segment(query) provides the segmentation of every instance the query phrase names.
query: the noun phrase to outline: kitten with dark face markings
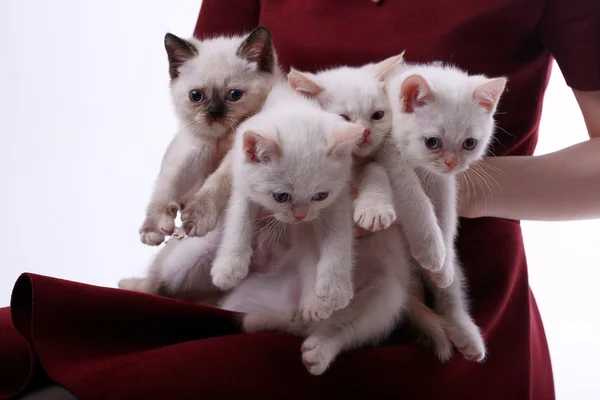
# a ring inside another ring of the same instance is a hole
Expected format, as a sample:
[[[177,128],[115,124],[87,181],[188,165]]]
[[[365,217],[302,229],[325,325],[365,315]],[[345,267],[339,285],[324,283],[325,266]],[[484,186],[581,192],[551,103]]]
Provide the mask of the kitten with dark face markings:
[[[259,111],[275,82],[282,78],[271,36],[267,28],[259,26],[247,35],[199,40],[193,38],[185,40],[169,33],[165,37],[164,43],[168,57],[172,99],[179,122],[179,130],[166,151],[140,233],[141,242],[150,245],[160,245],[165,237],[174,233],[175,227],[174,219],[182,204],[187,206],[182,211],[182,220],[194,210],[192,199],[199,190],[214,167],[214,156],[218,140],[233,132],[239,124]],[[118,285],[123,288],[158,293],[164,262],[179,245],[175,241],[161,250],[152,264],[148,278],[122,280]],[[215,187],[226,187],[231,184],[228,174],[217,174],[209,180]],[[204,243],[199,243],[194,248],[202,248]],[[223,164],[227,165],[227,157]]]
[[[269,31],[264,27],[258,27],[245,37],[221,37],[201,41],[194,39],[183,40],[171,34],[165,35],[165,46],[169,60],[169,71],[171,78],[171,94],[180,123],[179,131],[167,149],[147,212],[147,216],[140,230],[142,242],[151,245],[158,245],[174,231],[174,219],[179,206],[200,186],[211,171],[217,140],[232,132],[238,124],[259,110],[279,75],[275,53]]]

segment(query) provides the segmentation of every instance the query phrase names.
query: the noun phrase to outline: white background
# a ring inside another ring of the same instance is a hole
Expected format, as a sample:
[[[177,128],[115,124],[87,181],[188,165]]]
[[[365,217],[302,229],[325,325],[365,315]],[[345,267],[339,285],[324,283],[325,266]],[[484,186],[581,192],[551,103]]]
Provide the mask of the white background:
[[[0,233],[0,307],[8,304],[13,283],[21,272],[27,271],[99,285],[114,286],[121,277],[142,273],[154,250],[139,243],[137,232],[163,152],[176,127],[168,93],[168,69],[162,42],[166,30],[185,37],[192,34],[200,0],[70,1],[1,0],[0,10],[0,221],[4,227]],[[600,399],[600,380],[598,374],[600,320],[595,282],[599,279],[597,252],[600,221],[560,223],[523,222],[531,281],[545,324],[553,361],[558,399]],[[587,139],[585,127],[572,94],[556,67],[547,93],[537,154],[547,153]]]

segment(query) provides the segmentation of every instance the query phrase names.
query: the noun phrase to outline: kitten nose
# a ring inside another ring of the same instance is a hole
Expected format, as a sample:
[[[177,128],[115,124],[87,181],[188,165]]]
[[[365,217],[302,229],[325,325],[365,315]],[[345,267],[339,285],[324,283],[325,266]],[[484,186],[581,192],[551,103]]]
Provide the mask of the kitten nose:
[[[456,160],[454,159],[445,159],[444,161],[445,165],[451,169],[454,168],[457,164]]]
[[[362,136],[362,140],[360,144],[360,146],[365,146],[368,142],[368,138],[371,133],[370,129],[366,128],[367,129],[364,129]]]
[[[223,114],[223,109],[220,107],[210,107],[207,111],[210,116],[214,119],[216,119],[220,118]]]
[[[301,220],[305,219],[306,215],[304,214],[297,214],[299,215],[294,215],[294,218],[298,221],[303,221]]]

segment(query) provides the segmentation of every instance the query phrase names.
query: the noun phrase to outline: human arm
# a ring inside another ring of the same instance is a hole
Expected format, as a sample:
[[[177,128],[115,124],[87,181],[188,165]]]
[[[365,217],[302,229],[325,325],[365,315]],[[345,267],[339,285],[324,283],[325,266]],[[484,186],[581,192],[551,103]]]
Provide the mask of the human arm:
[[[522,156],[488,157],[477,167],[480,174],[485,171],[486,183],[467,179],[463,176],[461,180],[460,215],[468,218],[493,217],[522,220],[543,220],[548,221],[589,219],[600,218],[600,91],[589,91],[573,90],[582,112],[590,138],[589,140],[556,152],[539,156]]]

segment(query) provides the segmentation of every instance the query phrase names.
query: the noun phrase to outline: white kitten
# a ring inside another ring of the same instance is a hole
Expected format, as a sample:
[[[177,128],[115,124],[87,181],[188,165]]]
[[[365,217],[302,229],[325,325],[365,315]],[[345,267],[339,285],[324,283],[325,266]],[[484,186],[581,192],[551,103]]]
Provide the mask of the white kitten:
[[[253,270],[248,277],[225,298],[221,305],[224,309],[246,313],[242,319],[243,329],[247,332],[275,330],[295,334],[306,338],[301,347],[302,360],[309,372],[315,375],[321,375],[343,350],[374,344],[388,336],[405,312],[416,325],[428,334],[433,343],[436,354],[444,362],[452,355],[452,347],[437,316],[418,299],[409,293],[411,286],[410,265],[404,265],[410,258],[406,252],[403,237],[397,225],[356,241],[357,261],[354,275],[355,295],[348,306],[335,312],[326,320],[311,322],[298,318],[298,305],[302,300],[302,284],[307,278],[307,272],[314,271],[314,264],[318,261],[314,252],[306,253],[304,245],[297,247],[298,241],[306,241],[305,233],[298,229],[295,233],[298,237],[292,237],[293,248],[277,259],[277,264],[259,271]]]
[[[160,245],[166,236],[174,232],[174,219],[179,208],[199,187],[214,168],[213,159],[217,140],[230,133],[242,121],[259,110],[279,74],[274,50],[269,30],[259,26],[248,35],[235,37],[221,37],[201,41],[194,39],[183,40],[171,34],[165,35],[165,45],[168,55],[171,80],[171,93],[180,124],[180,128],[165,154],[153,194],[147,209],[147,217],[140,229],[141,241],[150,245]],[[195,210],[186,210],[185,214]]]
[[[229,193],[231,178],[228,172],[231,162],[228,154],[216,172],[210,175],[202,186],[207,174],[215,167],[213,158],[217,140],[232,132],[238,124],[260,109],[274,83],[282,78],[269,31],[263,27],[258,27],[246,36],[222,37],[200,41],[194,39],[184,40],[170,34],[165,36],[165,45],[169,59],[172,98],[180,121],[180,129],[167,150],[147,213],[147,217],[140,231],[142,242],[158,246],[174,229],[174,218],[178,209],[185,203],[182,213],[183,230],[194,235],[196,230],[208,225],[213,229],[218,215],[210,206]],[[181,240],[169,240],[167,245],[161,249],[151,264],[147,278],[125,279],[118,283],[121,288],[156,294],[184,295],[194,286],[215,292],[216,288],[203,282],[218,246],[220,233],[216,232],[205,238],[187,237]]]
[[[457,229],[456,174],[465,170],[483,156],[492,138],[494,127],[493,115],[506,83],[506,78],[490,78],[480,75],[471,76],[455,67],[435,65],[410,65],[390,80],[387,88],[394,119],[393,137],[404,161],[413,166],[435,209],[443,237],[446,256],[442,269],[431,274],[435,287],[435,309],[448,320],[450,339],[467,358],[481,360],[485,357],[485,347],[480,332],[468,313],[465,297],[465,286],[464,277],[456,256],[454,241]],[[421,204],[414,204],[413,213],[428,213]],[[414,229],[405,218],[405,214],[400,214],[406,231]]]
[[[302,260],[295,260],[301,264],[310,259],[302,289],[302,314],[305,319],[316,320],[328,318],[332,312],[345,307],[353,296],[352,277],[352,249],[353,233],[350,215],[349,183],[351,176],[352,152],[361,139],[364,128],[359,125],[346,122],[339,116],[324,111],[315,103],[294,92],[286,82],[274,87],[260,113],[243,123],[239,128],[233,150],[233,188],[227,210],[223,239],[211,271],[214,285],[224,290],[237,286],[247,276],[253,251],[251,244],[253,222],[260,207],[284,224],[291,238],[300,238],[294,245],[301,249]],[[296,231],[304,232],[297,236]]]
[[[389,180],[383,168],[374,162],[368,162],[374,154],[382,148],[392,129],[392,118],[384,84],[386,79],[403,61],[403,53],[378,63],[373,63],[358,67],[339,67],[313,74],[292,69],[288,76],[289,83],[296,91],[316,100],[325,110],[338,114],[348,121],[364,125],[363,139],[354,153],[356,160],[367,161],[366,165],[357,168],[353,181],[359,195],[354,204],[354,221],[363,229],[378,230],[387,228],[396,218]]]

